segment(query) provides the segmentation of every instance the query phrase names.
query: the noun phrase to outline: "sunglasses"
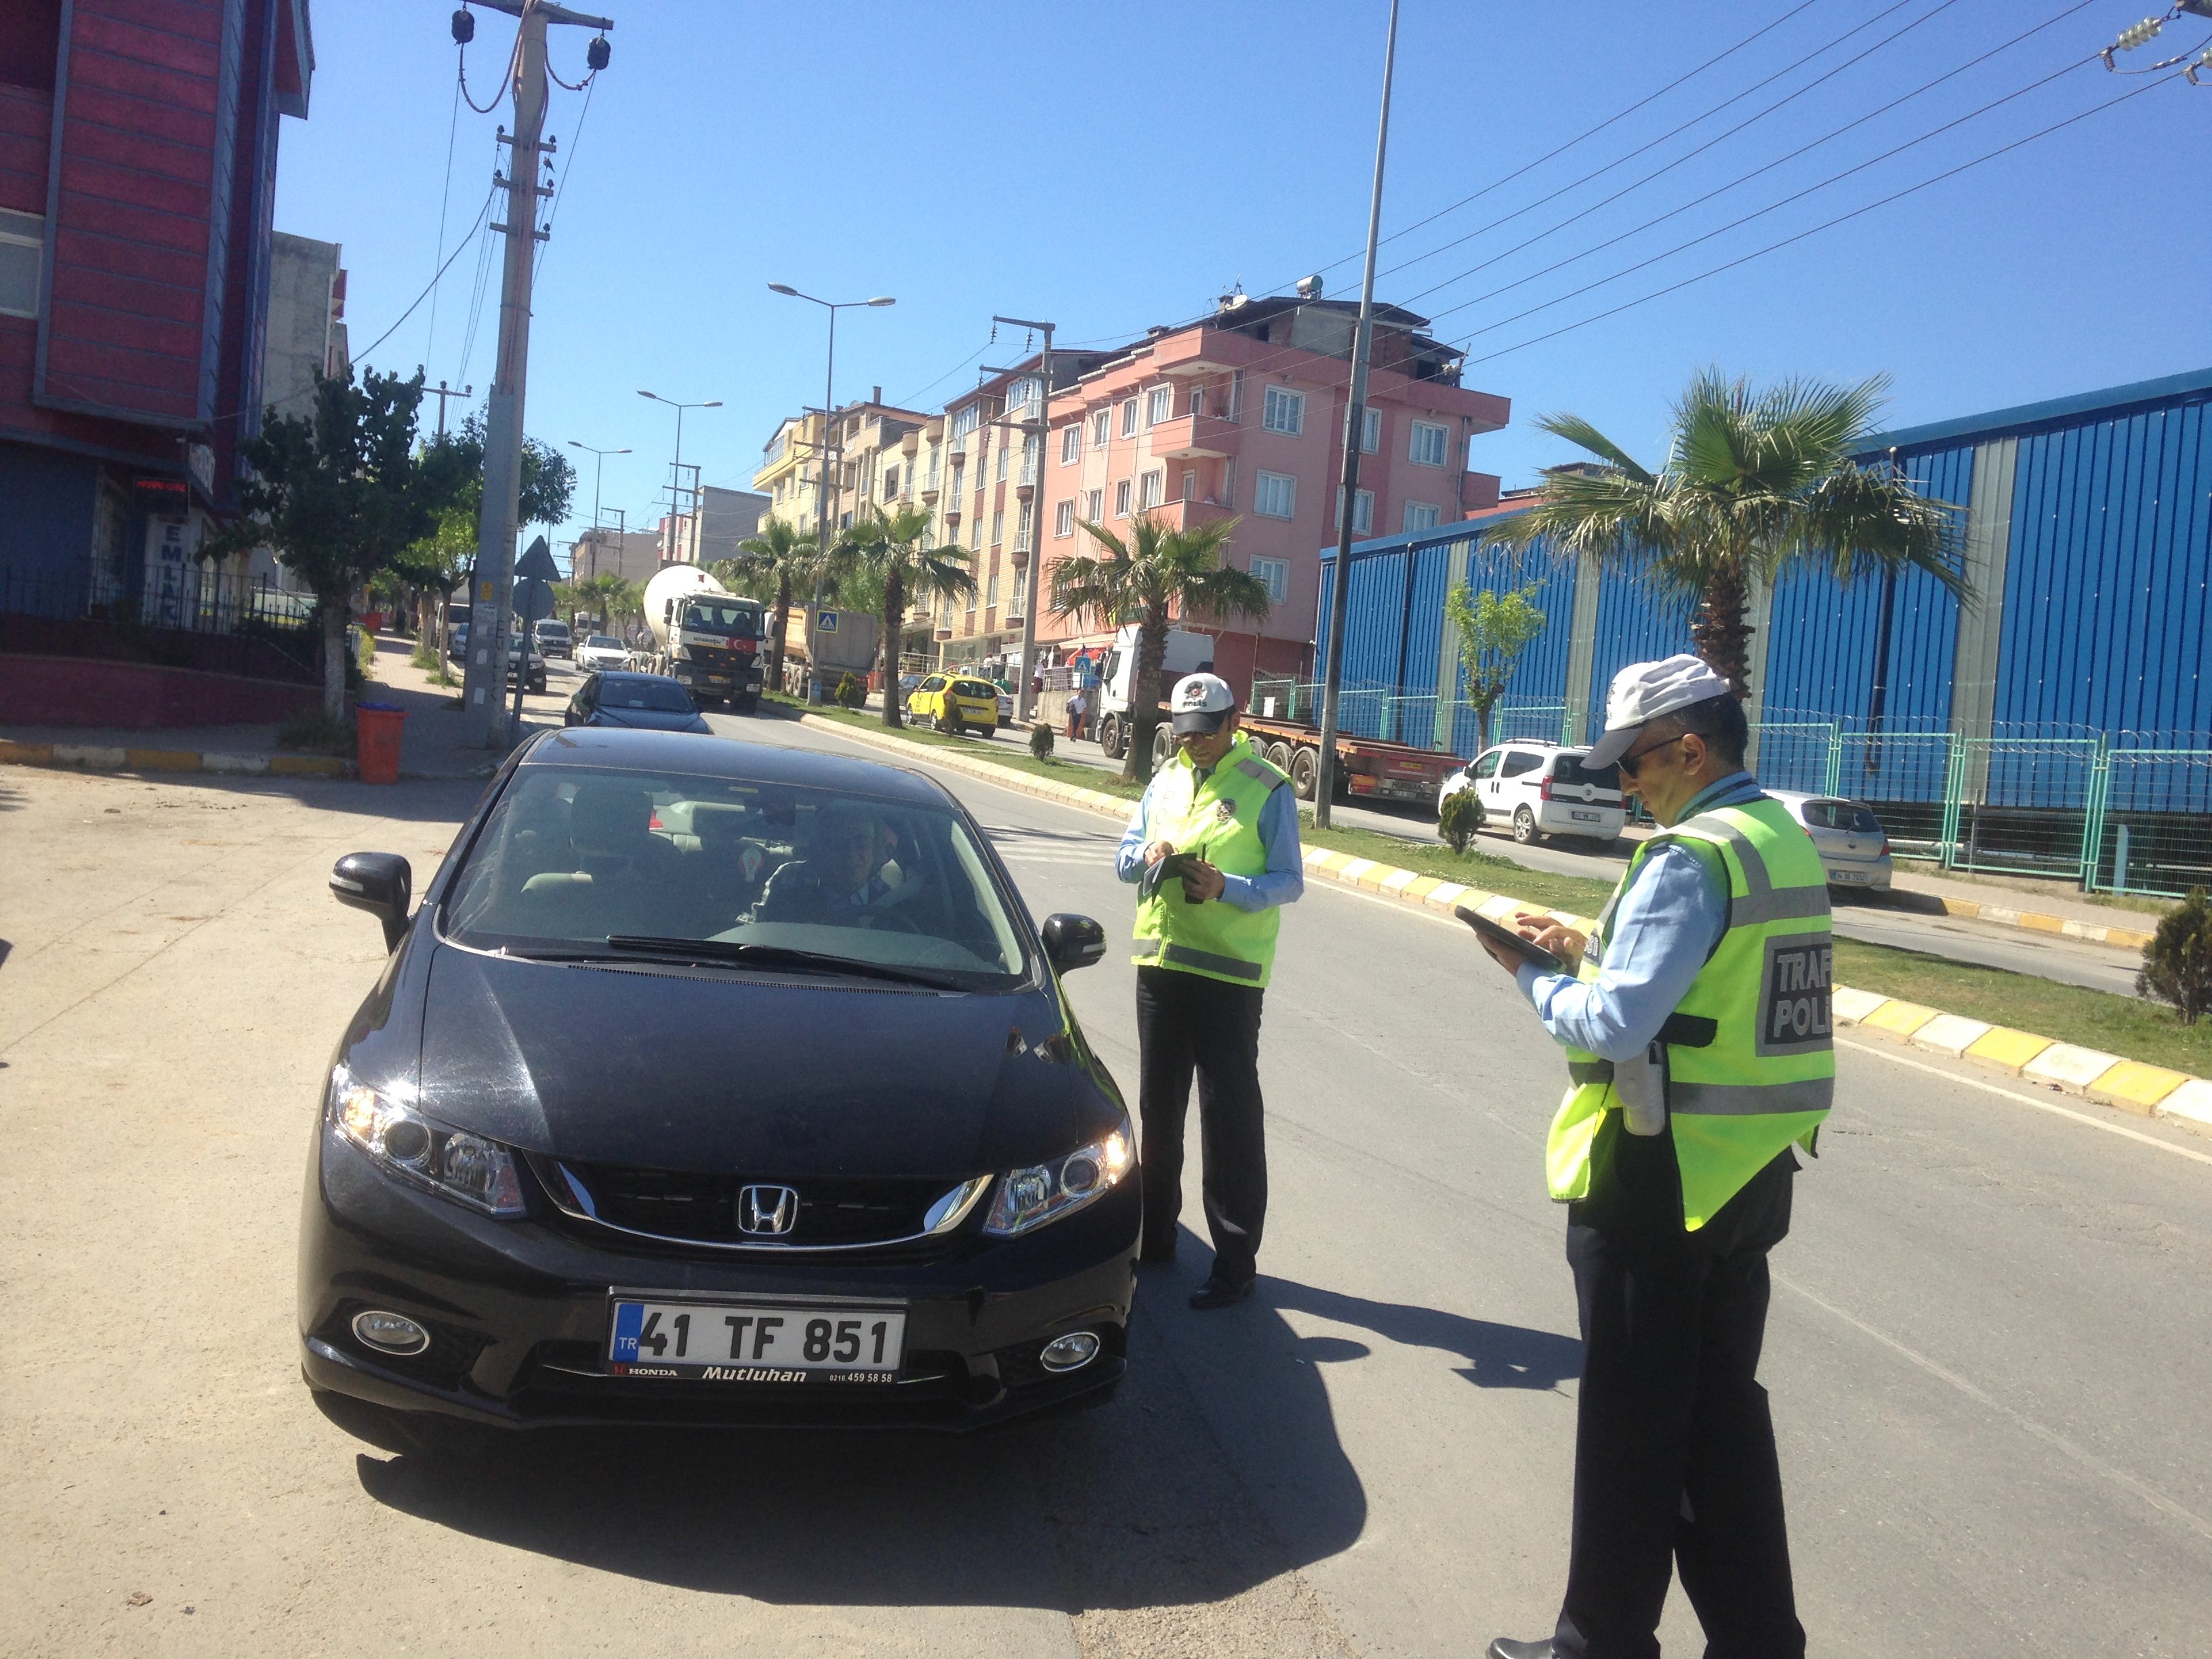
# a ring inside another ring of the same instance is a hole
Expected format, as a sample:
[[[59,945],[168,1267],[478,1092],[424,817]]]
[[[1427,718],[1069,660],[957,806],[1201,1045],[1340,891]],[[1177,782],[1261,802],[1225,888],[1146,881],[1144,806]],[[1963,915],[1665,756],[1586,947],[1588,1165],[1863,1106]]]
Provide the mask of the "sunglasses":
[[[1680,740],[1687,733],[1678,733],[1672,737],[1623,755],[1616,763],[1620,773],[1632,781],[1638,777],[1642,761],[1656,751]]]

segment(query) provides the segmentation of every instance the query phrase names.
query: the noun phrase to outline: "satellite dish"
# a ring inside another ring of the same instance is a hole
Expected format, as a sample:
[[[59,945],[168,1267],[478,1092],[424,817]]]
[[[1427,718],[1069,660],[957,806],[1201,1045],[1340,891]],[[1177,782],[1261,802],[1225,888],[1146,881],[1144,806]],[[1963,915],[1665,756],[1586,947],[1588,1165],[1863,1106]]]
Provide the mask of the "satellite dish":
[[[1316,273],[1302,279],[1296,285],[1296,292],[1301,299],[1311,301],[1320,297],[1323,290],[1322,279]]]

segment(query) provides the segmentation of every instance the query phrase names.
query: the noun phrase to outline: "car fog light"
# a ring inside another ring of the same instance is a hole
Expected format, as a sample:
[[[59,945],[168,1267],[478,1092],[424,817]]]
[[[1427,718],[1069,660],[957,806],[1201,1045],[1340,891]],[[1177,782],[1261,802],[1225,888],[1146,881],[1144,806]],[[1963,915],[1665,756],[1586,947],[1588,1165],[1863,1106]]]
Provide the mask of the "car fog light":
[[[1081,1331],[1063,1335],[1045,1345],[1040,1352],[1040,1361],[1045,1369],[1056,1373],[1073,1371],[1090,1363],[1097,1354],[1100,1346],[1099,1338],[1091,1331]]]
[[[365,1345],[386,1353],[417,1354],[427,1349],[431,1340],[428,1332],[416,1322],[394,1311],[371,1310],[356,1314],[350,1324],[355,1335]]]

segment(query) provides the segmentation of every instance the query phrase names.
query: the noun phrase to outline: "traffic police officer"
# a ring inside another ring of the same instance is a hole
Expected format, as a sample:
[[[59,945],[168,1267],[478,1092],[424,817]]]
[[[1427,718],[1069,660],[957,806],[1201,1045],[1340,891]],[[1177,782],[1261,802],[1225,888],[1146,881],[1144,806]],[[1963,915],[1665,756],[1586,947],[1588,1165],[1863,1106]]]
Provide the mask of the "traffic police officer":
[[[1140,1068],[1141,1176],[1145,1214],[1141,1260],[1151,1263],[1173,1260],[1182,1195],[1184,1124],[1195,1070],[1202,1133],[1204,1203],[1215,1253],[1209,1276],[1189,1299],[1200,1310],[1229,1306],[1251,1293],[1267,1196],[1262,1101],[1256,1067],[1263,992],[1270,978],[1281,907],[1303,895],[1296,795],[1284,773],[1261,758],[1240,732],[1235,696],[1223,679],[1202,672],[1179,680],[1170,701],[1177,753],[1154,777],[1119,844],[1116,869],[1122,880],[1141,885],[1135,927]]]
[[[1611,686],[1606,730],[1583,764],[1619,764],[1624,792],[1641,798],[1663,829],[1640,846],[1590,935],[1524,916],[1519,930],[1567,960],[1573,975],[1540,973],[1500,945],[1486,946],[1516,978],[1547,1030],[1565,1047],[1571,1084],[1550,1129],[1546,1158],[1551,1195],[1571,1205],[1567,1242],[1585,1351],[1578,1405],[1571,1557],[1562,1608],[1550,1641],[1493,1641],[1491,1659],[1656,1659],[1656,1630],[1674,1565],[1706,1633],[1708,1659],[1802,1659],[1807,1641],[1795,1610],[1780,1475],[1766,1395],[1755,1379],[1769,1296],[1767,1251],[1787,1233],[1797,1146],[1810,1152],[1832,1097],[1829,911],[1824,870],[1805,830],[1743,770],[1746,716],[1724,680],[1693,655],[1625,668]]]

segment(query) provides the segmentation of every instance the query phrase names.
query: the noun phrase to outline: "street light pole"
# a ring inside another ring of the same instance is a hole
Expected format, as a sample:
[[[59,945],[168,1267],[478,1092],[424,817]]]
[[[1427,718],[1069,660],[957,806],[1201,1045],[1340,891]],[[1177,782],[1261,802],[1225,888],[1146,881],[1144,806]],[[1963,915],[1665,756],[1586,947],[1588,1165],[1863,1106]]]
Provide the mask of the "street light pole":
[[[665,398],[648,390],[639,389],[638,395],[673,407],[677,411],[675,458],[672,468],[671,494],[668,541],[672,562],[677,537],[676,522],[678,514],[678,499],[681,488],[681,439],[684,411],[690,408],[715,408],[722,406],[720,399],[686,403]]]
[[[594,510],[590,538],[592,548],[591,580],[596,580],[596,560],[601,531],[601,487],[603,481],[604,459],[608,453],[624,454],[633,453],[629,448],[599,448],[570,439],[568,445],[594,454],[596,459],[594,495]]]
[[[1399,6],[1398,0],[1391,0],[1361,300],[1352,349],[1352,373],[1343,440],[1344,453],[1335,572],[1330,606],[1330,629],[1325,672],[1314,805],[1316,828],[1328,828],[1338,769],[1335,751],[1348,608],[1350,550],[1352,542],[1369,371],[1376,260]]]
[[[878,296],[860,301],[833,302],[800,291],[787,284],[774,283],[768,285],[771,292],[822,305],[830,313],[828,362],[825,375],[825,394],[817,448],[821,457],[821,473],[818,489],[815,582],[807,628],[809,688],[807,702],[818,705],[823,700],[822,677],[819,672],[817,624],[823,598],[823,562],[829,549],[830,459],[832,452],[829,439],[834,416],[834,364],[836,316],[840,309],[889,307],[896,303],[893,296]],[[895,666],[889,683],[896,682]]]
[[[1038,331],[1043,337],[1040,360],[1041,388],[1036,419],[1024,424],[1024,434],[1036,436],[1036,475],[1031,489],[1029,547],[1024,578],[1024,610],[1020,663],[1017,678],[1016,705],[1020,720],[1035,721],[1036,701],[1031,688],[1035,670],[1036,611],[1040,592],[1044,496],[1042,480],[1047,474],[1049,432],[1049,399],[1052,392],[1054,323],[994,315],[994,322]]]

